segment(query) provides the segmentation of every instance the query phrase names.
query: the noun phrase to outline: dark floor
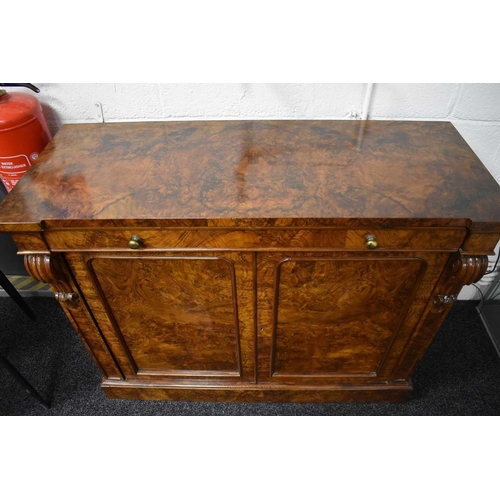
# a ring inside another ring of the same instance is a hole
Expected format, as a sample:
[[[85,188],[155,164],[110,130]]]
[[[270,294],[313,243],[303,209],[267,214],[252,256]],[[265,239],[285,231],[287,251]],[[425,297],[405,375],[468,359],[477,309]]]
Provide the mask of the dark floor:
[[[394,404],[385,403],[345,404],[219,403],[136,401],[106,399],[100,388],[100,375],[78,337],[55,300],[50,298],[32,298],[26,299],[39,319],[35,322],[30,321],[9,298],[0,298],[0,352],[26,376],[52,404],[51,410],[46,410],[27,394],[4,369],[0,367],[0,415],[500,415],[500,361],[472,302],[460,302],[455,305],[414,374],[414,393],[406,403]]]

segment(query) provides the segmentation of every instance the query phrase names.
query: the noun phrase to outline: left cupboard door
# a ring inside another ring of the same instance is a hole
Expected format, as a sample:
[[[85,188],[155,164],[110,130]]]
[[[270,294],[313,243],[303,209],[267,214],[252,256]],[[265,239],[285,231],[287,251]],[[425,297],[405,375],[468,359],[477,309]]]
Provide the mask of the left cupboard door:
[[[246,383],[255,381],[255,365],[254,284],[252,254],[243,252],[163,252],[159,253],[109,252],[68,253],[66,257],[94,318],[117,362],[128,380],[140,380],[147,383],[205,383]]]

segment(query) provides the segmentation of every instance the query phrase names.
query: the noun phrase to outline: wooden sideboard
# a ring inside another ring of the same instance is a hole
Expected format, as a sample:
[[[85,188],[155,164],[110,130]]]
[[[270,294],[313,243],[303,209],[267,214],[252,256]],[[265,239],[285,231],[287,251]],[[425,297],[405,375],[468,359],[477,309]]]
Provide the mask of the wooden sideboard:
[[[211,122],[164,122],[64,125],[33,166],[0,206],[0,231],[11,232],[31,276],[52,286],[54,293],[103,375],[102,389],[111,398],[243,401],[402,401],[412,393],[411,376],[462,287],[482,278],[500,235],[500,187],[452,125],[446,122],[340,121],[215,121]]]

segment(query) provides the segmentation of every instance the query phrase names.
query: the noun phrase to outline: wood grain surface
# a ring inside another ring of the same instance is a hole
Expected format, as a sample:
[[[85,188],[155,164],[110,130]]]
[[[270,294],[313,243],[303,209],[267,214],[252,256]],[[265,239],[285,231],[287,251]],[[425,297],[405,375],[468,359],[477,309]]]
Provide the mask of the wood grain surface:
[[[184,252],[175,254],[165,253],[142,256],[129,252],[128,256],[121,254],[70,254],[67,258],[85,299],[89,303],[100,330],[127,378],[205,378],[230,377],[251,381],[255,379],[255,357],[252,261],[251,255],[234,253],[219,255]]]
[[[31,254],[25,255],[25,268],[34,279],[50,284],[56,297],[62,293],[70,293],[76,296],[77,300],[65,301],[59,301],[69,320],[77,332],[103,376],[105,380],[124,379],[123,375],[110,351],[107,343],[94,320],[93,313],[89,308],[64,259],[58,254]]]
[[[213,257],[192,257],[140,259],[134,258],[101,258],[89,260],[89,267],[138,371],[142,372],[181,371],[226,372],[230,375],[240,375],[239,331],[234,266],[231,261]]]
[[[258,220],[308,218],[353,219],[380,218],[469,220],[474,228],[500,230],[500,187],[453,126],[449,122],[342,121],[208,121],[204,122],[161,122],[64,125],[12,192],[1,204],[0,223],[11,231],[20,225],[34,229],[43,221],[110,220],[200,220],[222,219],[229,223],[240,218]]]
[[[275,301],[273,316],[273,346],[271,370],[273,376],[290,375],[312,376],[355,375],[377,376],[381,364],[393,338],[397,334],[413,297],[416,288],[427,266],[425,260],[406,258],[382,258],[360,259],[353,257],[345,259],[304,257],[297,256],[287,258],[277,263],[276,270]]]
[[[162,249],[167,250],[177,248],[183,249],[196,248],[246,249],[251,250],[281,248],[309,248],[350,249],[367,250],[365,237],[374,234],[380,249],[458,250],[467,234],[466,228],[386,228],[370,227],[362,229],[310,228],[268,228],[238,229],[218,228],[178,229],[166,228],[150,230],[138,227],[125,230],[114,229],[52,230],[44,232],[45,238],[53,251],[79,250],[101,250],[108,249],[129,251],[128,243],[132,234],[137,233],[142,239],[138,252]]]
[[[500,187],[450,122],[329,121],[217,121],[65,125],[0,206],[0,231],[11,231],[32,277],[50,283],[61,305],[103,374],[103,389],[109,397],[236,401],[402,401],[412,392],[411,376],[463,285],[481,279],[500,234]]]
[[[368,253],[350,252],[300,252],[270,253],[262,252],[258,259],[259,381],[301,385],[314,384],[318,387],[338,383],[368,383],[383,380],[392,380],[398,367],[398,360],[416,328],[450,255],[445,253],[393,252]],[[406,372],[403,377],[400,373],[398,379],[409,381],[412,372]]]
[[[328,387],[308,386],[269,385],[263,384],[235,386],[231,387],[214,385],[206,387],[185,387],[177,385],[146,384],[112,381],[105,381],[102,386],[106,395],[111,398],[147,400],[166,400],[240,402],[324,403],[329,402],[403,402],[411,395],[412,389],[411,383],[388,383],[375,385],[337,384]]]

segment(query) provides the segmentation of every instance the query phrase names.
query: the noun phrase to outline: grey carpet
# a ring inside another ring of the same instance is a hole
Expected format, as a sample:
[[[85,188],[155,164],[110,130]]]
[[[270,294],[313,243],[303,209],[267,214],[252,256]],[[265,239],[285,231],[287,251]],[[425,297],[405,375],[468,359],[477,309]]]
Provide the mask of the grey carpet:
[[[0,415],[500,415],[500,361],[472,302],[457,302],[413,375],[414,391],[408,402],[396,404],[382,403],[330,404],[235,403],[136,401],[106,399],[100,388],[100,375],[71,325],[54,299],[46,298],[32,298],[26,299],[38,317],[35,323],[29,320],[10,298],[0,298],[0,351],[53,405],[47,411],[21,388],[11,376],[0,366]]]

